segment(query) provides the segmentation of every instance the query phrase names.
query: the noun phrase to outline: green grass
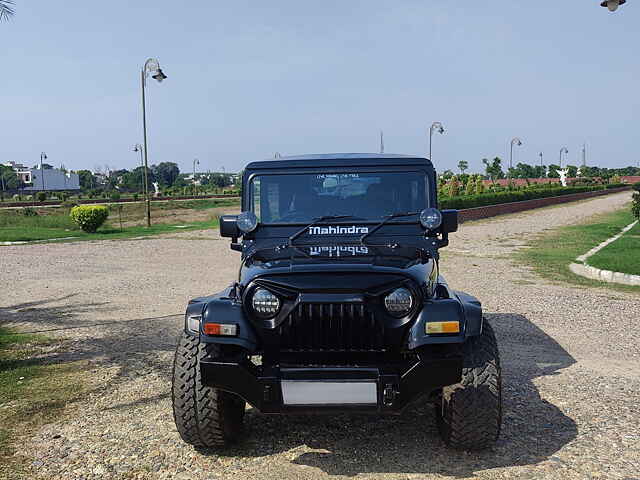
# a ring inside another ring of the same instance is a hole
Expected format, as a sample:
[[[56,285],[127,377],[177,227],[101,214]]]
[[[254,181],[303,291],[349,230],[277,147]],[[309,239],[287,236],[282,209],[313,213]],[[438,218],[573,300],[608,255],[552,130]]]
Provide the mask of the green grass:
[[[587,260],[588,264],[600,269],[626,273],[640,275],[640,224],[636,224],[634,227],[617,240],[610,244]]]
[[[91,234],[78,230],[72,230],[56,228],[12,227],[5,227],[0,230],[0,242],[27,241],[36,241],[68,238],[73,241],[86,240],[112,240],[151,236],[160,234],[209,229],[218,227],[218,220],[191,222],[173,224],[159,224],[153,225],[149,228],[142,226],[125,227],[121,230],[112,225],[102,227],[95,233]]]
[[[624,209],[613,212],[592,217],[583,224],[560,227],[538,235],[528,242],[528,248],[521,250],[515,254],[518,259],[532,266],[536,272],[542,276],[555,281],[587,286],[605,286],[616,289],[628,291],[640,291],[640,288],[605,283],[589,279],[576,275],[569,270],[569,264],[575,261],[577,257],[587,252],[598,244],[620,232],[627,225],[633,221],[630,208],[626,207]]]
[[[48,364],[36,357],[44,346],[51,345],[54,341],[41,335],[21,334],[5,327],[0,327],[0,479],[9,479],[26,478],[25,468],[28,460],[16,454],[16,445],[20,445],[20,438],[30,434],[42,425],[60,418],[68,402],[78,397],[84,389],[80,366],[74,363],[62,364]]]
[[[24,209],[17,209],[0,211],[0,242],[35,241],[42,241],[73,237],[74,240],[86,240],[119,239],[154,235],[179,231],[198,230],[217,228],[218,222],[212,213],[210,220],[194,221],[180,221],[180,213],[170,224],[158,223],[148,229],[143,226],[125,226],[121,232],[119,225],[119,208],[122,207],[122,222],[144,224],[145,212],[145,207],[143,203],[121,204],[111,205],[108,222],[94,234],[88,234],[81,231],[70,218],[68,208],[34,208],[39,214],[35,216],[24,216]],[[152,222],[153,220],[153,211],[176,211],[183,212],[188,215],[189,210],[194,211],[205,211],[210,209],[234,207],[239,205],[238,199],[204,199],[198,200],[158,202],[152,206]],[[175,228],[182,225],[186,228]]]

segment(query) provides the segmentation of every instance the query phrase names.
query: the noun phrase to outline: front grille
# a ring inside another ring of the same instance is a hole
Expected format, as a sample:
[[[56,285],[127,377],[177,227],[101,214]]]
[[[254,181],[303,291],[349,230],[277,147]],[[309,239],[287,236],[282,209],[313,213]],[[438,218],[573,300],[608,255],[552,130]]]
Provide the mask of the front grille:
[[[285,352],[380,352],[384,351],[384,324],[376,320],[374,314],[363,304],[299,304],[278,328],[280,343],[280,351]]]

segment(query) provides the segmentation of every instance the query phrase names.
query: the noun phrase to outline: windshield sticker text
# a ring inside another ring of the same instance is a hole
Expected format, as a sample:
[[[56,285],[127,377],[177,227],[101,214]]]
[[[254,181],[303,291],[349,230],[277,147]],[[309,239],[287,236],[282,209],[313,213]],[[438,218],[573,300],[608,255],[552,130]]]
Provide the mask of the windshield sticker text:
[[[309,227],[309,235],[333,235],[366,234],[370,232],[368,227],[357,226],[351,225],[353,226],[331,226],[325,227],[315,226]]]

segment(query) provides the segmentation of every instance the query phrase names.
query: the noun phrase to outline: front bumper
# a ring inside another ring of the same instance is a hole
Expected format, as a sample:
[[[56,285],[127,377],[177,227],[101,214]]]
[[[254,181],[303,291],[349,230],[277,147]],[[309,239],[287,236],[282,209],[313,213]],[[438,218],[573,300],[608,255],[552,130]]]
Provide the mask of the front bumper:
[[[367,367],[259,367],[249,362],[240,363],[221,359],[205,358],[200,363],[202,382],[206,385],[236,394],[262,413],[274,414],[285,413],[325,413],[345,411],[377,413],[400,413],[412,400],[445,386],[457,383],[461,380],[462,360],[460,356],[420,360],[408,365],[379,365]],[[308,404],[299,401],[301,391],[304,396],[305,385],[313,397]],[[297,400],[292,404],[282,392],[291,391],[293,385]],[[326,400],[318,399],[318,393],[334,391],[338,402],[331,399],[332,394],[328,393]],[[369,401],[358,403],[363,391],[369,391]],[[353,395],[354,401],[348,400],[345,396]]]

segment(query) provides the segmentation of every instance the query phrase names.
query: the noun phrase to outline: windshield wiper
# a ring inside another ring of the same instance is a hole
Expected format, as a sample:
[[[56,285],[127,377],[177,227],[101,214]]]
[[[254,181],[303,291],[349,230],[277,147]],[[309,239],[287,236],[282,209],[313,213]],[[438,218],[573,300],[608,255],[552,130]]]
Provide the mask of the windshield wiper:
[[[352,215],[327,215],[315,219],[309,224],[295,233],[289,237],[288,242],[289,247],[293,246],[293,242],[310,228],[324,221],[340,219],[347,218],[357,218]]]
[[[380,223],[373,228],[367,233],[362,235],[360,238],[360,244],[367,246],[373,246],[366,243],[365,239],[377,231],[385,225],[390,221],[396,218],[410,216],[419,214],[420,212],[416,211],[414,212],[399,212],[392,214],[388,216]]]

